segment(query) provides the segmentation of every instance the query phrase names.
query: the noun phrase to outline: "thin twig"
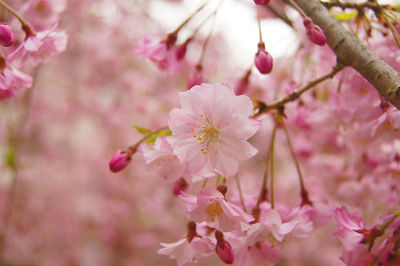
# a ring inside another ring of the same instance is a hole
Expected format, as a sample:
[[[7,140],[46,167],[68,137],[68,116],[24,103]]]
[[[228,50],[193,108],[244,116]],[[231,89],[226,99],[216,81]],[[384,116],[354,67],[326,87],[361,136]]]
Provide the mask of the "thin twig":
[[[210,40],[214,30],[216,17],[218,10],[224,0],[220,0],[220,1],[216,9],[213,13],[211,28],[209,33],[203,44],[200,57],[198,61],[197,66],[202,66],[202,63],[204,59],[206,50],[208,45],[209,41]]]
[[[301,15],[303,18],[306,18],[307,16],[301,8],[292,0],[288,0],[288,1],[292,7],[296,9]]]
[[[279,100],[278,100],[271,104],[266,104],[260,101],[260,105],[257,111],[252,117],[254,118],[260,115],[265,112],[275,109],[278,109],[282,107],[287,103],[295,100],[299,98],[303,93],[329,78],[333,77],[340,71],[345,67],[341,64],[337,64],[330,72],[318,78],[307,83],[307,84],[300,88],[294,91],[285,97]]]
[[[245,203],[241,187],[240,181],[238,176],[236,173],[235,178],[237,185],[238,190],[241,203],[242,207],[245,212],[247,212]]]
[[[205,2],[194,12],[180,24],[171,34],[174,35],[178,34],[178,33],[192,18],[198,13],[208,4],[209,0],[208,0]],[[1,1],[3,0],[0,0]]]
[[[291,140],[288,130],[284,121],[285,120],[282,120],[282,124],[287,140],[290,152],[293,159],[295,163],[296,169],[296,170],[298,174],[300,185],[300,193],[302,201],[302,205],[307,204],[313,205],[312,204],[308,197],[308,193],[305,186],[303,176],[300,167],[300,165],[297,159]]]
[[[282,20],[284,22],[291,27],[293,26],[291,21],[286,14],[279,11],[269,4],[265,6],[265,7],[276,16]]]
[[[273,133],[271,145],[270,156],[269,154],[270,160],[270,164],[271,178],[270,182],[271,196],[271,208],[273,209],[275,208],[274,189],[274,146],[276,133],[281,115],[280,111],[278,111],[276,115],[274,129],[273,128]]]
[[[261,20],[260,15],[260,11],[258,7],[257,8],[257,19],[259,34],[260,43],[263,42],[262,35]]]

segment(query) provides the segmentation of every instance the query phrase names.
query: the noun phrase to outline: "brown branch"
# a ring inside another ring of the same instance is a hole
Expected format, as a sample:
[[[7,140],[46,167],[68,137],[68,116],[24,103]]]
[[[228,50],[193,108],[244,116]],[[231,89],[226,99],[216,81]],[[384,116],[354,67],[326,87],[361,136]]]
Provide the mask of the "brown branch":
[[[313,21],[316,24],[323,29],[327,37],[327,42],[336,55],[339,62],[347,66],[351,66],[372,84],[384,98],[400,109],[400,74],[364,45],[337,20],[333,16],[325,6],[318,0],[294,0]]]
[[[353,9],[362,9],[366,8],[371,9],[375,11],[379,10],[382,8],[392,10],[394,10],[394,7],[390,5],[380,5],[380,4],[376,2],[372,2],[368,1],[369,2],[355,3],[346,3],[336,0],[332,0],[328,2],[321,2],[326,8],[337,7],[344,9],[350,8]]]

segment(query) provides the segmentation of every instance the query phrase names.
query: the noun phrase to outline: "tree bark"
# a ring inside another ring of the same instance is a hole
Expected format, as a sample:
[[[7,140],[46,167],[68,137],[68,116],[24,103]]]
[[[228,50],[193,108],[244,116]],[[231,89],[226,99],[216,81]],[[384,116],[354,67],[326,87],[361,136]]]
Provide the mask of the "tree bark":
[[[384,98],[390,102],[398,109],[400,109],[400,77],[399,73],[365,46],[358,38],[347,30],[329,11],[319,0],[294,0],[301,9],[312,19],[314,23],[321,27],[324,31],[327,37],[327,43],[336,55],[339,62],[347,66],[351,66],[372,84]]]

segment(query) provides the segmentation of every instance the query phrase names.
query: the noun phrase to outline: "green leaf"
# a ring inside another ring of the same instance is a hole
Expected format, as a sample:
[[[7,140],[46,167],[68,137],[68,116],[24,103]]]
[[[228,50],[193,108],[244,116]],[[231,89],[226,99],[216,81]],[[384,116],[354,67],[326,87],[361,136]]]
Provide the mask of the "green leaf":
[[[163,130],[155,134],[145,142],[150,144],[155,143],[155,141],[157,138],[158,137],[166,136],[170,136],[172,135],[172,131],[170,129],[167,129]]]
[[[334,17],[340,21],[348,21],[353,19],[354,18],[358,15],[358,12],[356,11],[351,12],[345,13],[346,12],[334,14]]]
[[[13,147],[9,147],[5,155],[5,161],[7,166],[11,168],[14,168],[16,164],[16,159],[15,148]]]
[[[152,130],[142,127],[140,127],[136,125],[133,124],[133,126],[139,133],[143,135],[147,135],[153,132],[152,131]]]

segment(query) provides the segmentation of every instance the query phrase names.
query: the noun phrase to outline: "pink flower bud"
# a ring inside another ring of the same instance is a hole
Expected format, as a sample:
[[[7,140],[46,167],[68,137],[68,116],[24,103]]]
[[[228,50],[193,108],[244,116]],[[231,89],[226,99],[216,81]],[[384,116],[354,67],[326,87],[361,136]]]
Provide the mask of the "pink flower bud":
[[[187,39],[183,44],[182,44],[178,46],[177,45],[176,54],[176,59],[179,61],[183,59],[185,57],[187,49],[187,45],[191,42],[192,38]]]
[[[183,178],[178,179],[174,184],[173,189],[173,194],[178,196],[181,192],[186,190],[188,186],[188,185],[185,179]]]
[[[269,4],[270,0],[254,0],[254,3],[257,5],[265,5]]]
[[[118,172],[124,169],[131,161],[131,156],[128,155],[126,151],[118,150],[113,156],[110,161],[109,164],[110,171],[114,173]]]
[[[10,27],[6,24],[2,24],[1,26],[0,24],[0,44],[6,47],[8,47],[14,44],[15,40],[14,36]]]
[[[186,55],[187,47],[186,43],[183,44],[178,46],[176,50],[176,58],[178,61],[182,60],[185,56]]]
[[[189,75],[188,80],[188,89],[190,90],[193,86],[202,84],[203,82],[202,66],[196,66],[196,71],[193,73]]]
[[[249,78],[251,74],[251,69],[246,72],[245,76],[242,77],[237,83],[235,87],[235,94],[237,95],[241,95],[245,93],[247,91],[249,83]]]
[[[315,25],[310,18],[305,18],[303,22],[303,23],[307,30],[307,35],[310,41],[313,43],[321,46],[325,44],[327,40],[325,34],[321,29],[321,28]]]
[[[264,43],[260,43],[259,46],[259,48],[257,53],[255,56],[255,64],[257,68],[261,74],[267,74],[271,72],[272,71],[273,63],[273,59],[271,55],[266,51],[264,47],[265,47]]]
[[[216,230],[215,235],[217,240],[216,251],[216,252],[222,261],[227,264],[232,264],[234,261],[234,254],[231,245],[224,239],[222,231]]]

